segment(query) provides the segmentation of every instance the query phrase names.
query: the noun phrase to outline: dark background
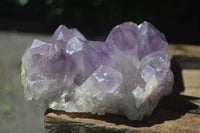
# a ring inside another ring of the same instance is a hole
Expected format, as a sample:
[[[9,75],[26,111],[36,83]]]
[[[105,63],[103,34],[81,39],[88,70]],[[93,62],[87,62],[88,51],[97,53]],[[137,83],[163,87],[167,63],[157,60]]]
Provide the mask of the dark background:
[[[101,36],[104,38],[108,35],[110,30],[116,25],[126,21],[132,21],[138,24],[146,20],[153,24],[157,28],[166,35],[167,40],[171,43],[175,43],[200,44],[200,0],[155,0],[157,1],[149,0],[103,0],[1,0],[0,5],[0,30],[11,30],[25,32],[47,33],[52,34],[55,29],[61,24],[63,24],[70,28],[78,28],[88,39],[92,39],[97,36]]]

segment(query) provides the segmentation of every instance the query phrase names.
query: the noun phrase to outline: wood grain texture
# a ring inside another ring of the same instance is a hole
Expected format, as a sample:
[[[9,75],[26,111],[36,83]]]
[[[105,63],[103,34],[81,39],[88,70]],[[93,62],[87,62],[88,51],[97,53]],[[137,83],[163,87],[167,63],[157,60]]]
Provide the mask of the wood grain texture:
[[[107,114],[103,116],[93,115],[86,113],[68,113],[63,111],[59,111],[48,109],[45,113],[44,118],[44,122],[45,128],[48,133],[91,133],[95,132],[98,133],[143,133],[149,132],[151,133],[155,132],[176,133],[184,132],[189,133],[200,133],[200,47],[196,46],[178,45],[179,46],[171,45],[169,47],[169,51],[171,58],[171,68],[174,74],[175,81],[173,90],[172,94],[166,97],[159,102],[158,107],[154,111],[151,116],[146,116],[143,120],[139,121],[130,121],[124,116],[113,114]]]
[[[180,55],[190,57],[200,57],[200,46],[195,45],[179,44],[178,45],[174,44],[169,44],[168,48],[169,50],[170,57],[172,57]]]

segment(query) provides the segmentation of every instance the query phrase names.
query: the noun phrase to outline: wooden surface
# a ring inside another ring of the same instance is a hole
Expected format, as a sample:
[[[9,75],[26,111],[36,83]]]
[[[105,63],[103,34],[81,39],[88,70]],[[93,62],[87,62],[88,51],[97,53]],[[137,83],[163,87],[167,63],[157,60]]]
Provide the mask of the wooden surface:
[[[200,46],[176,45],[170,45],[169,50],[171,58],[171,68],[173,71],[175,77],[175,81],[173,91],[171,95],[166,97],[162,100],[160,102],[157,108],[156,108],[151,116],[146,117],[141,121],[129,121],[126,117],[118,115],[111,114],[107,114],[103,116],[93,115],[86,113],[69,113],[62,111],[57,111],[49,109],[45,112],[44,121],[45,128],[48,133],[78,133],[89,132],[103,133],[105,132],[110,133],[115,132],[119,133],[144,132],[155,132],[178,133],[182,132],[191,133],[200,133]]]

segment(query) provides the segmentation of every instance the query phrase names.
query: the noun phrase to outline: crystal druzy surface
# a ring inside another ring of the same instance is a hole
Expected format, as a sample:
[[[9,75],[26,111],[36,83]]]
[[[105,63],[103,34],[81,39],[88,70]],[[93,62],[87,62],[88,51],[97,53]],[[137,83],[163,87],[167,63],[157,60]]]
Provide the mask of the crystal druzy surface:
[[[168,44],[163,34],[160,32],[148,22],[144,22],[139,25],[131,22],[126,22],[113,28],[105,41],[89,41],[76,29],[69,29],[63,25],[59,26],[48,43],[47,42],[35,39],[27,48],[22,58],[22,83],[24,87],[25,99],[30,100],[37,100],[40,102],[53,109],[62,110],[69,112],[89,112],[93,114],[97,114],[102,115],[106,113],[115,113],[125,115],[131,120],[137,120],[142,119],[144,115],[150,115],[160,99],[171,92],[173,83],[173,75],[170,69],[170,60],[168,52]]]

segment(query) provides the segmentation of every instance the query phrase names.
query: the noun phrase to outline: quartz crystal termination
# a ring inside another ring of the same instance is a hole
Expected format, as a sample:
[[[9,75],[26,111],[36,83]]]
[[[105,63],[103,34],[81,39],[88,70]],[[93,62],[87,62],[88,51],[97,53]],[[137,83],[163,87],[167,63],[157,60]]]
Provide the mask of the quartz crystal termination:
[[[63,25],[59,26],[49,42],[41,41],[36,39],[27,48],[22,58],[22,83],[24,87],[25,100],[31,100],[38,101],[53,109],[62,110],[69,112],[89,112],[93,114],[97,114],[102,115],[106,113],[115,113],[125,115],[131,120],[140,120],[146,115],[150,115],[162,97],[169,94],[171,92],[173,83],[173,75],[170,69],[170,60],[168,52],[168,44],[163,34],[146,21],[138,25],[132,22],[126,22],[113,28],[107,38],[105,42],[95,41],[89,41],[76,29],[69,29]]]

